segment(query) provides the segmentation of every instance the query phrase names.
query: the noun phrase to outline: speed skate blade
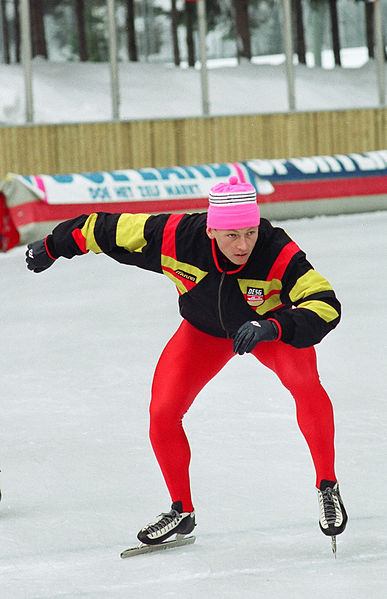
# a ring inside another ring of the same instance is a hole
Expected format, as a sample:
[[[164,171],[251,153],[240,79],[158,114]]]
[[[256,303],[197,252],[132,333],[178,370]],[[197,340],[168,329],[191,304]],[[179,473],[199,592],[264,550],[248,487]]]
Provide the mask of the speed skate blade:
[[[197,538],[194,536],[186,536],[177,534],[175,539],[166,541],[162,543],[153,545],[142,544],[142,543],[137,546],[129,548],[123,551],[120,555],[122,559],[138,555],[145,554],[164,550],[172,548],[193,544]]]

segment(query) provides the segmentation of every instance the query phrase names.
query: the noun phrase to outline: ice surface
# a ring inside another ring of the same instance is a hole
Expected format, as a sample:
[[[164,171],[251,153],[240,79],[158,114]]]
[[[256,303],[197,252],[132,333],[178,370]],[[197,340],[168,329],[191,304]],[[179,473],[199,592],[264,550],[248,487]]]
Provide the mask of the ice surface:
[[[332,595],[345,599],[385,599],[387,586],[386,441],[387,416],[385,384],[386,378],[387,212],[309,219],[281,223],[306,252],[314,266],[330,280],[343,304],[343,322],[318,347],[320,375],[335,407],[337,434],[337,471],[350,520],[346,532],[338,538],[338,558],[334,560],[329,541],[319,530],[313,466],[304,441],[296,426],[293,401],[273,375],[249,356],[236,357],[202,392],[184,420],[193,453],[191,473],[198,524],[196,544],[190,547],[122,560],[119,552],[135,542],[138,528],[169,506],[170,502],[148,440],[148,404],[152,372],[163,346],[180,322],[175,289],[166,278],[131,267],[126,268],[100,254],[59,261],[49,270],[39,275],[26,271],[22,247],[0,255],[2,352],[0,362],[2,407],[1,412],[1,487],[4,495],[0,508],[0,594],[2,599],[126,599],[130,597],[194,599],[208,598],[323,599]]]

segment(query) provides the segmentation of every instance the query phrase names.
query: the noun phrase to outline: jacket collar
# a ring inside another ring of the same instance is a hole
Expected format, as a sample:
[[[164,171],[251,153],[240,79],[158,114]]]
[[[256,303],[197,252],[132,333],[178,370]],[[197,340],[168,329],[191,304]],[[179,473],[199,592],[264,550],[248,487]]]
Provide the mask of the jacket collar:
[[[233,270],[226,270],[220,266],[218,255],[216,242],[215,239],[211,239],[211,243],[212,253],[215,265],[218,271],[222,273],[224,272],[227,274],[233,274],[237,273],[242,270],[245,266],[246,262]],[[229,265],[232,262],[228,262]]]

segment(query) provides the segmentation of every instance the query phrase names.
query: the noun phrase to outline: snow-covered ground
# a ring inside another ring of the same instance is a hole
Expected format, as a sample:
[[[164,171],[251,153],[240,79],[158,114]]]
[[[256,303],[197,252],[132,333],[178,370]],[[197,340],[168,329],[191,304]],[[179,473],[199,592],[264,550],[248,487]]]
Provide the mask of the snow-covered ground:
[[[201,393],[184,421],[193,452],[191,473],[197,517],[196,544],[186,548],[121,560],[118,553],[135,542],[137,530],[152,517],[169,508],[170,502],[148,441],[148,403],[152,373],[162,348],[179,323],[176,291],[167,279],[138,269],[126,268],[100,254],[60,261],[40,276],[26,271],[22,247],[0,255],[1,287],[1,430],[0,581],[1,599],[125,599],[129,597],[193,599],[209,598],[320,599],[333,595],[343,599],[385,599],[387,586],[386,441],[387,416],[385,387],[387,323],[385,316],[387,235],[387,212],[369,214],[305,219],[281,223],[308,254],[314,266],[330,280],[343,304],[343,323],[318,346],[320,374],[335,406],[337,433],[337,471],[350,519],[346,533],[338,538],[338,558],[333,559],[329,541],[319,530],[313,467],[305,443],[296,426],[293,401],[271,373],[249,356],[235,357]]]
[[[101,63],[49,62],[38,58],[33,61],[34,122],[71,122],[109,120],[112,116],[111,86],[109,65]],[[201,86],[199,70],[175,67],[169,64],[135,63],[119,63],[120,115],[121,119],[137,119],[200,116],[202,112]],[[209,61],[208,78],[210,115],[286,112],[289,108],[285,65],[283,56],[257,58],[251,63],[236,66],[233,60]],[[377,69],[374,61],[366,61],[366,50],[362,48],[342,50],[343,68],[332,68],[332,52],[323,52],[323,68],[295,65],[296,108],[300,111],[378,107],[379,103]],[[0,66],[0,125],[22,124],[25,119],[25,99],[23,70],[20,65],[1,65]]]

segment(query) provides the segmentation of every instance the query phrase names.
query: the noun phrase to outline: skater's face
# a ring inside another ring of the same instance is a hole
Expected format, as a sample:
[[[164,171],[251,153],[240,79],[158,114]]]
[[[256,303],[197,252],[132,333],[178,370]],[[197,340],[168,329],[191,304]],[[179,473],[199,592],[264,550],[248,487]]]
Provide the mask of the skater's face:
[[[239,265],[246,263],[249,258],[258,239],[258,227],[252,227],[234,230],[224,230],[209,228],[207,227],[206,232],[210,239],[215,239],[218,247],[225,257],[234,264]]]

